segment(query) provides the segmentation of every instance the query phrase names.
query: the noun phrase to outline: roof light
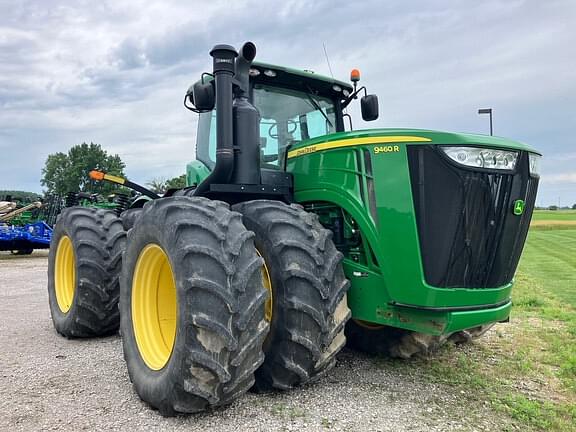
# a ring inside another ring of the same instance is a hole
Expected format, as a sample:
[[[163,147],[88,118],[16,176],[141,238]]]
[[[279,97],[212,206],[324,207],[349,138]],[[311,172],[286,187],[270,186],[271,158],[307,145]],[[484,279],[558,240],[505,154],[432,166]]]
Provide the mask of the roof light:
[[[341,87],[337,85],[333,85],[332,88],[333,90],[337,92],[341,92],[342,90],[342,88]]]
[[[259,70],[254,68],[250,68],[249,72],[249,76],[254,77],[255,77],[261,74]]]
[[[277,75],[275,71],[268,69],[264,71],[264,75],[266,75],[268,77],[276,77],[276,75]]]
[[[352,70],[350,74],[350,80],[355,83],[359,81],[360,81],[360,71],[357,69],[352,69]]]

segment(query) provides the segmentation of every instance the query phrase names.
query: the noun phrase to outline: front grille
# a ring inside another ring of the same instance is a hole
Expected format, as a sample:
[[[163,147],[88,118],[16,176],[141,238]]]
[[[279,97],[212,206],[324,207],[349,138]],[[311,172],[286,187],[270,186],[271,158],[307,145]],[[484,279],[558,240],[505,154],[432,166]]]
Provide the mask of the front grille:
[[[529,175],[528,153],[520,152],[515,173],[475,169],[459,166],[448,160],[436,146],[408,146],[408,154],[412,189],[425,277],[428,284],[439,287],[485,288],[502,286],[510,282],[515,272],[527,234],[536,196],[538,179]],[[513,215],[513,202],[519,199],[525,200],[524,212],[521,216]]]

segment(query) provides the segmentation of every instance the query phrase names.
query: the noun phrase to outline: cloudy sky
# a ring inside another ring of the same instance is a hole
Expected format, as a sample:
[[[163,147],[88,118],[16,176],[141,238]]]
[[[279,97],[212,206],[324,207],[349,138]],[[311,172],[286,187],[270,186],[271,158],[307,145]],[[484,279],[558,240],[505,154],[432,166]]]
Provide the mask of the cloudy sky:
[[[48,155],[85,141],[99,143],[109,152],[118,153],[127,164],[127,174],[132,180],[144,183],[155,177],[172,177],[184,173],[185,162],[193,159],[196,118],[181,105],[185,90],[211,65],[208,52],[215,43],[229,43],[239,47],[243,41],[252,40],[258,47],[258,60],[329,74],[322,46],[326,44],[334,76],[345,80],[353,66],[362,70],[362,82],[380,98],[380,119],[369,127],[413,127],[479,133],[488,132],[488,118],[477,114],[478,107],[493,107],[495,134],[529,143],[545,154],[538,204],[576,204],[576,14],[575,0],[453,0],[431,1],[382,0],[184,1],[152,0],[93,1],[53,0],[0,0],[0,189],[40,190],[40,171]]]

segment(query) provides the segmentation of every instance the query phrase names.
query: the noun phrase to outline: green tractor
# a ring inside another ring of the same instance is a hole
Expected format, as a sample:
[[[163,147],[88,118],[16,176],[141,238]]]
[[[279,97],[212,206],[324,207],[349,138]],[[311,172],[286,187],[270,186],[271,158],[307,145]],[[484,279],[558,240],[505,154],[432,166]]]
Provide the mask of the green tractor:
[[[109,210],[80,207],[65,208],[55,228],[49,260],[49,289],[52,317],[57,331],[67,337],[91,337],[121,331],[128,372],[138,395],[164,415],[195,412],[229,403],[248,390],[286,390],[316,380],[334,366],[337,354],[346,343],[360,350],[405,358],[426,353],[448,339],[462,343],[480,335],[495,323],[509,320],[513,279],[528,230],[536,196],[540,155],[527,145],[501,138],[423,130],[390,129],[354,130],[345,108],[359,97],[364,121],[378,118],[378,99],[358,85],[359,74],[353,70],[352,85],[313,73],[253,62],[257,50],[247,42],[239,53],[231,46],[219,44],[212,49],[213,69],[188,90],[184,104],[199,115],[195,161],[187,165],[187,187],[158,196],[122,178],[96,172],[94,178],[112,181],[147,194],[119,216]]]

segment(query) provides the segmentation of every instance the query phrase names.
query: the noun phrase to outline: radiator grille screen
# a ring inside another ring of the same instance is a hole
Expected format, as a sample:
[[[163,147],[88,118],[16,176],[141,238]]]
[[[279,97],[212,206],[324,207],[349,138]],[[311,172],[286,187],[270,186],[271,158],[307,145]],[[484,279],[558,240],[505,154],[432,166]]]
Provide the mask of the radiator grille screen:
[[[469,169],[452,163],[434,146],[408,146],[408,152],[412,189],[425,276],[428,284],[439,287],[485,288],[502,286],[510,282],[515,272],[525,241],[536,196],[538,179],[530,176],[528,169],[528,154],[523,151],[518,159],[516,173],[511,173]],[[513,214],[513,204],[518,199],[525,200],[525,209],[521,217]]]

